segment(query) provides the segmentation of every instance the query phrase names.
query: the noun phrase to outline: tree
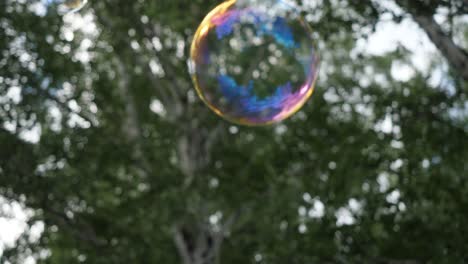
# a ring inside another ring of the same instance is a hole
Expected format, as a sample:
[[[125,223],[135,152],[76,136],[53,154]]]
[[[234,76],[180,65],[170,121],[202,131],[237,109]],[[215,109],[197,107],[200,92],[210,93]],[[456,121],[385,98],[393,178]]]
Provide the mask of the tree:
[[[408,81],[395,80],[389,70],[396,61],[408,62],[409,51],[401,48],[382,56],[352,55],[357,40],[389,13],[371,1],[318,1],[316,8],[319,18],[310,21],[322,53],[323,67],[317,91],[310,102],[296,115],[280,125],[260,128],[236,127],[216,117],[195,96],[186,65],[190,40],[199,22],[218,1],[91,1],[80,15],[62,18],[52,10],[42,13],[31,7],[33,1],[6,0],[0,3],[0,122],[0,195],[35,210],[30,225],[42,220],[46,227],[39,241],[31,241],[26,233],[15,248],[8,249],[1,258],[1,262],[22,263],[25,254],[36,254],[40,263],[182,263],[186,264],[245,263],[464,263],[468,256],[468,231],[466,227],[468,198],[467,167],[466,62],[466,53],[431,18],[440,6],[450,5],[454,18],[467,11],[462,1],[397,1],[427,33],[453,68],[446,75],[449,82],[434,85],[429,82],[431,72],[418,72]],[[24,140],[26,131],[40,127],[40,141],[31,143]],[[19,90],[20,99],[5,95]],[[386,122],[391,129],[378,128]],[[45,249],[51,252],[40,258]]]

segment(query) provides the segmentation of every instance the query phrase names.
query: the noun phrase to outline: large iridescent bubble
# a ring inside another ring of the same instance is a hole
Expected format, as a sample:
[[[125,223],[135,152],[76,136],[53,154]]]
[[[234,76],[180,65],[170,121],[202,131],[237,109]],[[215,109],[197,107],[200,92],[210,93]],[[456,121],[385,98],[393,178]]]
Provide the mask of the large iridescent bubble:
[[[318,58],[312,43],[312,33],[295,6],[283,0],[230,0],[221,4],[208,13],[200,25],[194,37],[191,49],[190,71],[198,94],[203,101],[218,115],[232,122],[247,125],[264,125],[278,122],[287,118],[299,110],[313,93],[318,69]]]
[[[48,6],[52,6],[57,7],[58,11],[63,14],[72,13],[77,11],[81,9],[85,6],[88,1],[89,0],[45,0],[45,1]]]

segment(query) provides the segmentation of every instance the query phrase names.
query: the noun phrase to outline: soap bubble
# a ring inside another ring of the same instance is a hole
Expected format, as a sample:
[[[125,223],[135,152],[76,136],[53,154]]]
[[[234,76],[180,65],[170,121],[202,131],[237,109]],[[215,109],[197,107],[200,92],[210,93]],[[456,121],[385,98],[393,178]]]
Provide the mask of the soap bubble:
[[[311,30],[302,18],[296,7],[284,0],[267,1],[263,0],[230,0],[222,3],[208,13],[197,30],[191,48],[191,58],[189,64],[189,69],[199,96],[216,114],[232,122],[245,125],[263,125],[275,123],[284,120],[299,110],[313,93],[318,69],[318,57],[312,44]]]
[[[78,11],[84,7],[87,4],[88,0],[46,0],[46,4],[49,6],[56,6],[58,11],[63,14],[72,13]]]

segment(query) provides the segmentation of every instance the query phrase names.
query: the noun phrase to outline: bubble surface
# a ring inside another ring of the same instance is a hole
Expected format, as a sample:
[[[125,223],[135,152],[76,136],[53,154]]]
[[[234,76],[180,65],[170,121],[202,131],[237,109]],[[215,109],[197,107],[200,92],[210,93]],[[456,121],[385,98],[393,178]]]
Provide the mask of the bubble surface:
[[[78,11],[84,7],[87,4],[88,0],[45,0],[47,5],[57,7],[58,11],[63,14],[72,13]]]
[[[282,0],[249,2],[231,0],[222,3],[212,10],[204,19],[196,32],[191,48],[191,56],[189,68],[198,95],[216,114],[232,122],[245,125],[266,125],[284,120],[299,110],[313,93],[318,69],[318,58],[312,43],[312,31],[304,21],[295,7]]]

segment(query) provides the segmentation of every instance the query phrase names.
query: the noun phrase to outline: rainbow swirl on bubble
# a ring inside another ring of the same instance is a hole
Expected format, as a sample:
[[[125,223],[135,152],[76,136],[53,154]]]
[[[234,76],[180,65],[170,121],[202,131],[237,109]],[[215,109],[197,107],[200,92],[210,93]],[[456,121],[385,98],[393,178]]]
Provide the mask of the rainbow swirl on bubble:
[[[198,95],[216,114],[232,122],[245,125],[266,125],[281,121],[296,113],[313,93],[318,70],[318,58],[312,44],[311,31],[294,9],[283,4],[281,0],[269,6],[240,6],[236,0],[231,0],[221,4],[211,11],[204,19],[196,32],[191,48],[191,57],[190,70]]]

